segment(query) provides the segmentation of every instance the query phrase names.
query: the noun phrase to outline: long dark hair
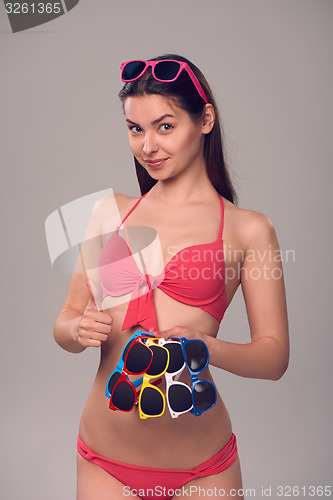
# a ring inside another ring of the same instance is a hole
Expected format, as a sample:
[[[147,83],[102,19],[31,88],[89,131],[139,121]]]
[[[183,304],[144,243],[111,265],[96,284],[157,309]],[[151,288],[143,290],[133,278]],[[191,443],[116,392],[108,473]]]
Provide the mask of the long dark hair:
[[[224,197],[233,203],[237,204],[237,196],[227,168],[225,162],[222,145],[222,132],[218,109],[212,92],[206,79],[199,69],[191,62],[187,59],[181,56],[174,54],[167,54],[149,60],[154,61],[168,59],[173,59],[185,62],[189,65],[201,84],[207,97],[209,103],[211,103],[215,112],[215,123],[210,133],[205,135],[204,151],[204,155],[208,176],[215,189]],[[140,96],[152,94],[162,95],[171,99],[181,108],[188,112],[192,120],[195,122],[201,118],[203,114],[205,103],[198,93],[186,71],[182,72],[176,81],[172,82],[161,82],[153,79],[150,67],[143,76],[137,80],[125,83],[123,87],[119,93],[119,97],[123,104],[126,98],[132,96]],[[137,177],[142,195],[147,192],[156,184],[157,180],[153,179],[134,157]]]

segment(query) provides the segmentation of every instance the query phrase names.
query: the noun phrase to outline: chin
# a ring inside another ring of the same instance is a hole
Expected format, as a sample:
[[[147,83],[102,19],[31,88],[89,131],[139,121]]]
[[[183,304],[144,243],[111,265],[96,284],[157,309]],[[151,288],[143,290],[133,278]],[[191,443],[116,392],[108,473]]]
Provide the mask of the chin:
[[[172,177],[172,175],[171,175],[164,170],[163,172],[163,169],[157,170],[149,170],[145,168],[146,171],[152,179],[157,180],[165,180]]]

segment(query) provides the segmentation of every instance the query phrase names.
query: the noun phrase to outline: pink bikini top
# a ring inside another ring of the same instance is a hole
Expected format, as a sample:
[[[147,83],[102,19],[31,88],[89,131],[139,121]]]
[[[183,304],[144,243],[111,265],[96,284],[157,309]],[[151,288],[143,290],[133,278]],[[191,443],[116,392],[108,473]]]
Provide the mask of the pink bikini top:
[[[221,222],[217,239],[212,243],[193,245],[185,248],[176,253],[167,263],[162,272],[158,275],[143,274],[138,267],[129,247],[118,233],[120,227],[147,193],[146,193],[133,206],[113,233],[102,249],[99,259],[99,271],[103,295],[103,299],[107,296],[119,297],[132,292],[125,318],[122,326],[122,330],[139,325],[148,330],[153,327],[158,330],[156,314],[153,297],[153,289],[158,288],[179,302],[199,307],[210,314],[221,322],[228,305],[225,288],[225,268],[222,236],[224,208],[223,200],[220,194]]]

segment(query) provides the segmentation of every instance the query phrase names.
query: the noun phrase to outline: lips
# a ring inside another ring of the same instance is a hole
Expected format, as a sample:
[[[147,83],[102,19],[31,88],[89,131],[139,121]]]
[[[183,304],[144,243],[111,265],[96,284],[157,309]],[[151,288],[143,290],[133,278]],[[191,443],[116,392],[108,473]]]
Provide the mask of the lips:
[[[148,167],[152,168],[156,168],[161,166],[169,159],[167,158],[161,158],[163,159],[149,160],[145,160],[145,164],[146,163]]]

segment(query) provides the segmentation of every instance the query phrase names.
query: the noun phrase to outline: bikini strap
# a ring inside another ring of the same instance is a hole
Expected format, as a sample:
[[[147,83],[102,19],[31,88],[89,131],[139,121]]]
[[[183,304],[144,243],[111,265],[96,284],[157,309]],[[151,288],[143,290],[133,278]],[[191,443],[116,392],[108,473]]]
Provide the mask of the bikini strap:
[[[224,204],[222,196],[219,193],[220,198],[221,214],[221,219],[220,228],[218,236],[218,239],[222,238],[222,235],[224,223]]]
[[[133,211],[142,199],[143,198],[148,194],[148,192],[146,193],[140,197],[137,201],[125,216],[122,221],[119,227],[121,226]]]

